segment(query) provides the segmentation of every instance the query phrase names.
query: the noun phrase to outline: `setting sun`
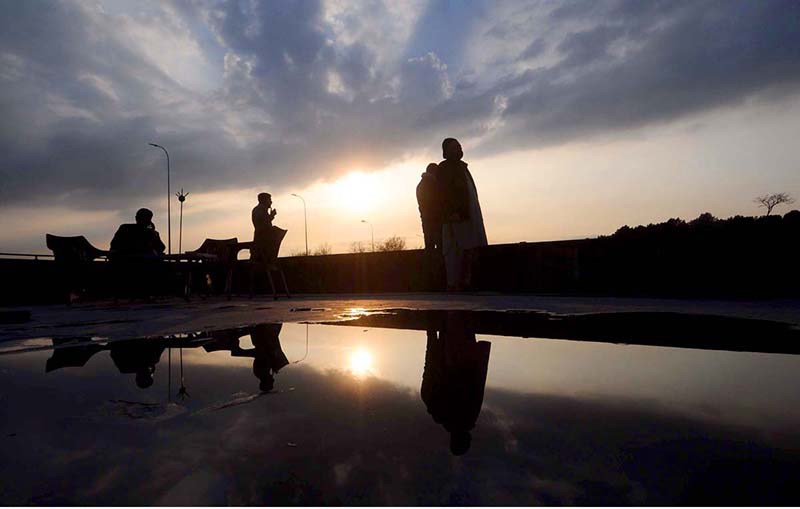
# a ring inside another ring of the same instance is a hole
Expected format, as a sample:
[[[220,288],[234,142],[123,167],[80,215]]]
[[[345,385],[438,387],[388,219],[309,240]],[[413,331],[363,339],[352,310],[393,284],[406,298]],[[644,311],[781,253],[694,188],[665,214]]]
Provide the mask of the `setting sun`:
[[[348,174],[334,183],[334,190],[341,206],[356,213],[361,213],[370,211],[376,208],[381,200],[383,186],[381,185],[380,176],[373,174],[367,174],[360,171],[356,171]]]

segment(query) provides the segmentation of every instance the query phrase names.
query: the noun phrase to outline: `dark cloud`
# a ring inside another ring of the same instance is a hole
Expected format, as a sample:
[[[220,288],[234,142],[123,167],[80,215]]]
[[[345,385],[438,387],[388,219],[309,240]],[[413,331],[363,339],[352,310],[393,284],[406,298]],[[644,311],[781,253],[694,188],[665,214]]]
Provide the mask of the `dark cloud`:
[[[511,95],[504,115],[509,127],[487,143],[487,150],[505,150],[513,146],[534,146],[573,140],[579,137],[602,135],[611,131],[671,120],[677,117],[739,102],[760,92],[778,88],[783,93],[796,93],[800,85],[800,33],[797,29],[800,9],[796,2],[681,2],[659,3],[623,2],[604,4],[605,9],[592,8],[594,27],[566,34],[558,47],[563,59],[553,66],[527,73],[496,88],[494,93]],[[553,11],[552,19],[562,23],[585,22],[587,13],[571,4]]]
[[[468,151],[473,157],[511,149],[540,146],[611,133],[736,103],[765,91],[778,98],[797,91],[800,80],[800,6],[795,2],[571,2],[554,5],[473,3],[454,8],[438,1],[427,5],[399,49],[390,37],[397,16],[382,2],[350,8],[332,25],[322,2],[184,2],[154,7],[140,25],[185,32],[187,44],[193,43],[212,75],[206,90],[190,86],[140,49],[152,44],[143,30],[123,30],[125,23],[138,21],[135,15],[108,13],[80,3],[33,1],[8,3],[0,20],[0,151],[0,199],[5,205],[43,199],[67,206],[113,208],[163,192],[163,156],[145,144],[152,139],[170,148],[175,181],[199,191],[258,185],[277,190],[335,176],[349,166],[380,167],[409,153],[435,153],[441,137],[451,135],[479,140]],[[480,72],[469,48],[518,41],[517,51],[498,60],[488,72]],[[520,71],[519,62],[547,56],[547,65]]]
[[[532,41],[525,49],[520,55],[520,59],[528,59],[535,58],[541,55],[546,50],[547,46],[546,42],[541,38],[537,38]]]

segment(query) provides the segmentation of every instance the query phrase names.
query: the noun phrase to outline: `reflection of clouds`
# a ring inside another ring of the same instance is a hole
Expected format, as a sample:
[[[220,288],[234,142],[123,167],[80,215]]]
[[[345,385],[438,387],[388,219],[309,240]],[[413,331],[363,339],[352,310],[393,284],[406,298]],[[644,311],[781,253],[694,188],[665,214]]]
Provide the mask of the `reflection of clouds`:
[[[354,467],[357,462],[360,462],[360,458],[356,455],[354,458],[342,463],[338,463],[333,466],[333,471],[335,476],[336,484],[339,485],[344,485],[349,480],[350,474]]]
[[[505,439],[505,445],[504,447],[507,452],[517,452],[519,443],[513,432],[514,424],[513,418],[499,406],[494,406],[487,404],[483,404],[483,415],[489,417],[479,418],[480,425],[484,425],[484,423],[488,418],[494,422],[490,423],[495,426],[498,432],[504,435]]]

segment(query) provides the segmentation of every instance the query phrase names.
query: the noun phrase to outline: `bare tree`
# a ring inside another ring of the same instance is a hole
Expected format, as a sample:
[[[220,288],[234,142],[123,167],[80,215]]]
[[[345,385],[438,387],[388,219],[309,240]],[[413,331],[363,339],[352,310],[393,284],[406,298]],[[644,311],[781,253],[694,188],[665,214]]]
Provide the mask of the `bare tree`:
[[[353,253],[364,253],[370,251],[365,243],[361,241],[355,241],[357,242],[352,242],[350,246],[350,252]]]
[[[313,251],[313,256],[327,255],[332,254],[332,248],[328,243],[324,243],[320,245]]]
[[[388,238],[382,242],[378,243],[376,247],[376,251],[386,252],[391,251],[400,251],[406,249],[406,243],[404,238],[398,236],[394,236]]]
[[[767,208],[766,216],[770,215],[774,207],[781,204],[790,204],[795,202],[794,198],[787,193],[777,193],[773,194],[759,196],[753,200],[760,205],[758,206]]]

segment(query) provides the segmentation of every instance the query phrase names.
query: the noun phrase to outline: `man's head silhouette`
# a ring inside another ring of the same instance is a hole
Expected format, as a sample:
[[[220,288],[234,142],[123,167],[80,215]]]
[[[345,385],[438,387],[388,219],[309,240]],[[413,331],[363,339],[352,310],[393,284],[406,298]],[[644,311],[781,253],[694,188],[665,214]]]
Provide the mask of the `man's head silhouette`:
[[[443,157],[447,160],[459,160],[463,157],[463,153],[462,148],[459,142],[454,138],[446,138],[442,143]]]
[[[466,453],[470,449],[471,443],[471,434],[469,431],[457,430],[452,432],[451,431],[450,444],[451,453],[456,456],[460,456]]]
[[[148,225],[152,222],[153,212],[146,208],[141,208],[136,212],[135,219],[137,224],[142,225]]]
[[[272,204],[271,195],[268,193],[259,193],[258,196],[258,200],[259,204],[265,204],[268,206]]]

